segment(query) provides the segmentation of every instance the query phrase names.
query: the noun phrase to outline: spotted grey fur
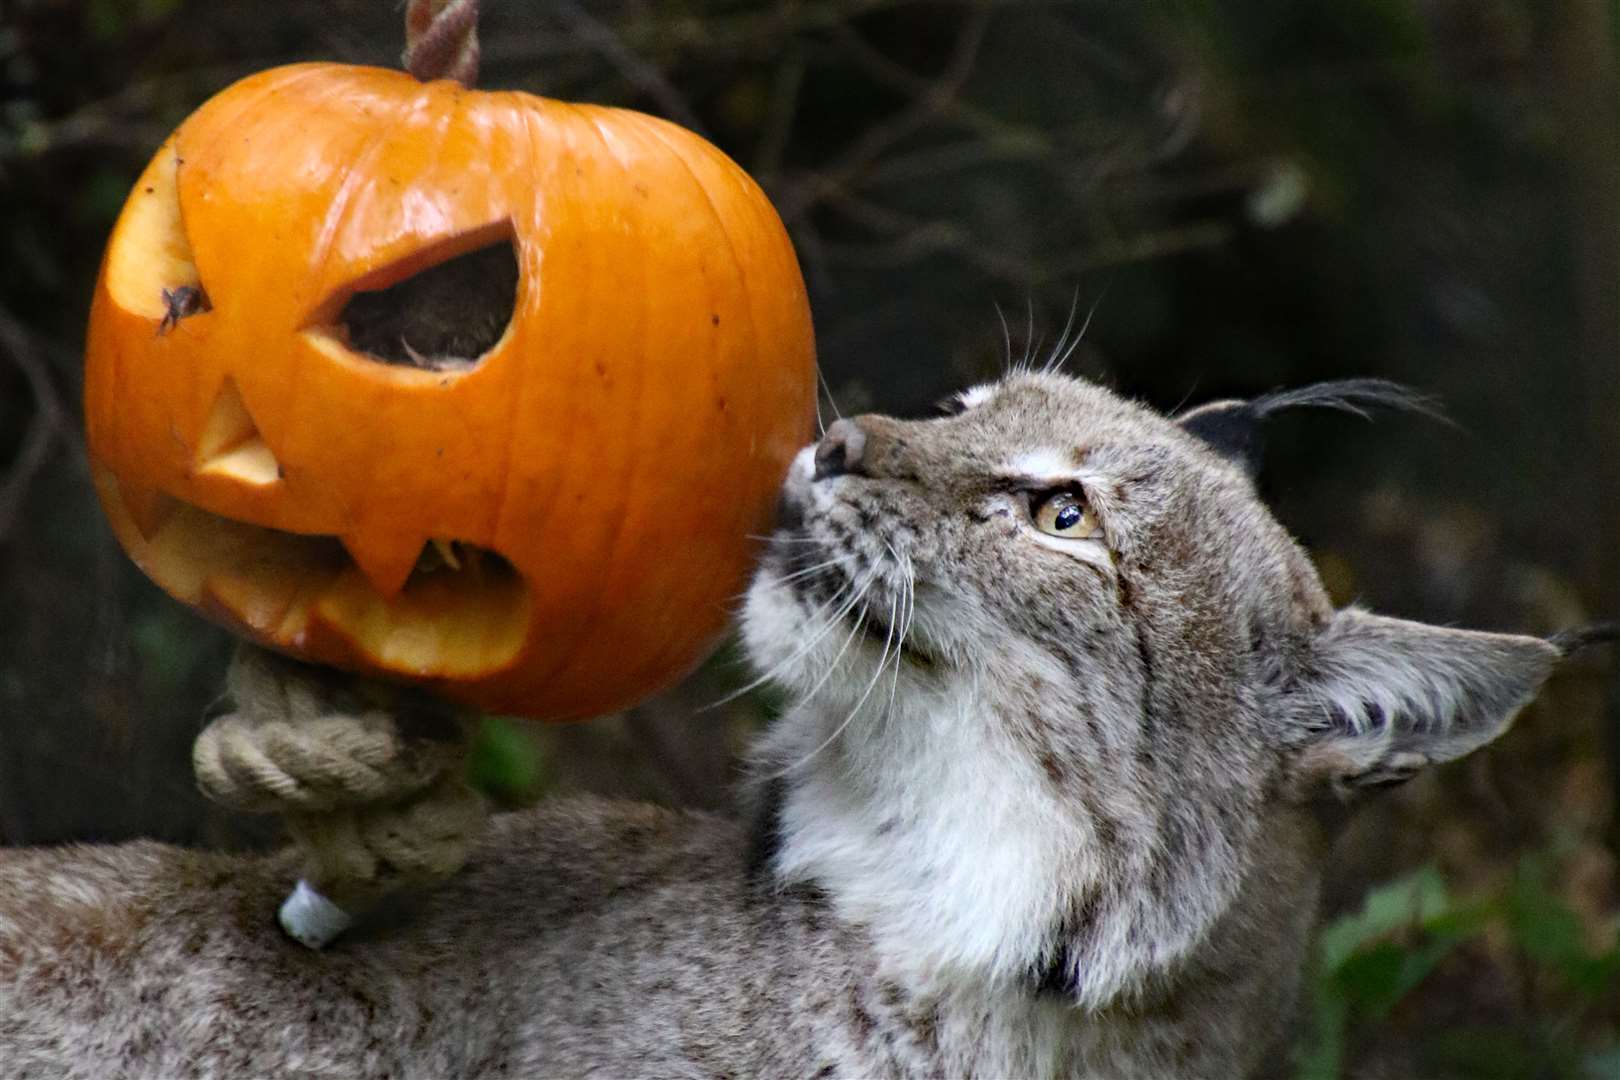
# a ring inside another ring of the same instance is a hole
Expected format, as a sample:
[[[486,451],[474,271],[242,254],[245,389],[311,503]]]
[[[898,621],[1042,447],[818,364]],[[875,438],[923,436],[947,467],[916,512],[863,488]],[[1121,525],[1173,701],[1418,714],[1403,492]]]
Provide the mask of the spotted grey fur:
[[[751,823],[622,804],[562,800],[500,819],[463,875],[320,955],[280,938],[272,917],[290,862],[192,853],[150,844],[0,854],[0,1074],[11,1076],[719,1076],[1229,1078],[1274,1064],[1297,988],[1331,824],[1358,794],[1467,752],[1497,737],[1550,671],[1561,649],[1536,638],[1442,629],[1332,607],[1307,557],[1259,501],[1244,467],[1247,445],[1201,410],[1185,426],[1085,382],[1024,373],[967,393],[958,415],[911,423],[872,415],[839,422],[792,466],[783,520],[749,596],[742,627],[751,655],[791,702],[755,750]],[[1036,529],[1030,509],[1056,488],[1085,500],[1096,535],[1068,540]]]

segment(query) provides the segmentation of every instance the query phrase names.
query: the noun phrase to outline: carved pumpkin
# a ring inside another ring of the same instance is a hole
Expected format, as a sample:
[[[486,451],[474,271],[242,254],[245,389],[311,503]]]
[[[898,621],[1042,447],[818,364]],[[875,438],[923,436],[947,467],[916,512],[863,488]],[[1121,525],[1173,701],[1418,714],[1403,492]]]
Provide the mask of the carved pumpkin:
[[[97,488],[120,542],[143,570],[172,595],[255,640],[298,657],[422,684],[479,706],[554,719],[594,714],[633,702],[682,674],[711,647],[747,577],[755,536],[767,528],[791,455],[809,438],[814,390],[812,333],[803,282],[781,223],[758,188],[718,150],[677,126],[629,111],[561,103],[518,93],[484,93],[384,70],[309,63],[253,75],[211,99],[167,140],[138,182],[111,236],[93,305],[87,351],[86,422]]]

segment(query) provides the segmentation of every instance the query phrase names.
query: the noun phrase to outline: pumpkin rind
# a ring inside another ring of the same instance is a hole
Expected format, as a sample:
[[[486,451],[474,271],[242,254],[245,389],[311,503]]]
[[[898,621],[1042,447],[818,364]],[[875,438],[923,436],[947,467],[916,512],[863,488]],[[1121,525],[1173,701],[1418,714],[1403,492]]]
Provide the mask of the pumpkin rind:
[[[171,593],[267,645],[316,661],[429,684],[451,697],[489,708],[551,718],[587,716],[632,703],[689,669],[722,631],[793,454],[811,434],[814,348],[806,295],[788,237],[762,192],[729,159],[690,132],[639,113],[478,91],[377,69],[315,64],[276,69],[243,80],[206,103],[159,149],[114,228],[93,306],[87,352],[86,417],[98,488],[118,536],[135,561]],[[351,352],[334,320],[355,290],[386,287],[446,257],[511,238],[521,270],[513,318],[503,338],[469,371],[435,371],[388,365]],[[480,598],[441,597],[451,578],[405,584],[423,546],[438,537],[499,553],[517,579],[485,581]],[[212,307],[163,328],[163,288],[200,285]]]

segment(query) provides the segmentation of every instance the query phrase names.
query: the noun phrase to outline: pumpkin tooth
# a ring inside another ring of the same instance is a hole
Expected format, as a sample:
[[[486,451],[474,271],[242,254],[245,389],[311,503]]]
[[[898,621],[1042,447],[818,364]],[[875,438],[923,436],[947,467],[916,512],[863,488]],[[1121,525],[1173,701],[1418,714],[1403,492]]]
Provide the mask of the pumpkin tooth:
[[[341,542],[360,571],[366,578],[375,592],[385,600],[390,600],[398,595],[428,544],[425,536],[398,535],[384,532],[378,535],[354,534],[341,537]]]
[[[142,488],[130,483],[122,483],[120,487],[120,497],[126,509],[144,540],[151,541],[156,533],[160,531],[180,505],[177,499],[153,488]]]
[[[451,570],[458,571],[462,569],[462,563],[456,552],[456,546],[454,541],[436,537],[431,540],[432,545],[436,548],[444,564],[448,566]]]
[[[262,441],[258,427],[245,405],[236,381],[231,375],[223,378],[213,404],[196,441],[196,461],[199,466],[205,466],[211,461],[253,440]]]

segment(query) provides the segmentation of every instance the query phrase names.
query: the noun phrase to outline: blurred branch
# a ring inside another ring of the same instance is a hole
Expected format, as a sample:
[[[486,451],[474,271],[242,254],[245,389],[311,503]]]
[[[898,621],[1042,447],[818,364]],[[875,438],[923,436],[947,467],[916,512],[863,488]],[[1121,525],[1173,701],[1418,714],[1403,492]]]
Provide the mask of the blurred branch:
[[[831,194],[847,188],[891,146],[920,129],[950,107],[970,76],[990,21],[992,7],[980,3],[967,19],[944,70],[914,101],[885,120],[871,127],[827,170],[808,174],[781,192],[777,199],[782,218],[790,224],[802,218]]]
[[[577,38],[605,60],[624,78],[655,101],[667,117],[698,133],[703,133],[703,125],[686,99],[658,68],[640,57],[612,27],[595,18],[574,0],[555,0],[553,7]]]
[[[892,9],[920,6],[929,0],[827,0],[821,3],[783,1],[765,10],[745,8],[734,13],[679,16],[661,6],[638,9],[614,21],[612,31],[618,43],[635,54],[656,50],[669,54],[698,54],[711,64],[718,58],[746,53],[777,52],[784,40],[833,28],[850,19]],[[596,47],[580,36],[560,38],[554,33],[542,29],[528,35],[508,33],[491,40],[486,53],[503,65],[532,66],[535,62],[596,51]],[[971,3],[983,0],[958,0]]]
[[[55,439],[66,427],[66,411],[51,381],[48,366],[30,332],[5,309],[0,308],[0,351],[23,375],[35,400],[36,406],[34,418],[22,442],[10,471],[0,482],[0,542],[4,541],[16,525],[27,494],[33,482],[47,461]]]
[[[1022,256],[1000,250],[955,222],[946,220],[920,220],[843,192],[829,193],[828,204],[856,222],[893,238],[876,244],[826,244],[823,249],[828,259],[845,265],[875,268],[899,267],[937,253],[954,253],[991,276],[1021,286],[1056,279],[1064,279],[1088,271],[1217,246],[1230,241],[1233,226],[1223,221],[1195,222],[1184,226],[1134,234],[1125,238],[1098,243],[1058,257]]]
[[[781,167],[783,158],[790,141],[807,64],[803,48],[793,47],[779,65],[773,85],[767,117],[755,155],[753,173],[763,186],[770,187]]]
[[[682,716],[666,717],[656,716],[656,706],[644,703],[622,713],[624,725],[646,761],[650,764],[669,789],[675,804],[689,806],[715,806],[724,804],[724,789],[706,777],[701,769],[695,765],[689,740],[672,738],[667,724],[671,720],[685,727],[691,720]]]
[[[81,106],[61,117],[27,121],[14,137],[0,141],[0,169],[10,160],[35,157],[66,149],[102,147],[150,151],[168,134],[169,124],[152,118],[163,114],[165,104],[174,103],[181,112],[195,104],[197,98],[258,68],[257,62],[190,69],[132,83],[116,93]]]
[[[921,220],[862,199],[842,190],[826,194],[828,204],[852,220],[877,232],[888,234],[892,239],[880,243],[826,245],[828,257],[846,265],[872,268],[899,267],[937,253],[949,252],[960,256],[994,278],[1023,285],[1034,277],[1034,267],[1028,259],[998,251],[982,242],[957,222],[946,220]]]
[[[982,41],[990,10],[987,6],[979,11],[977,22],[969,24],[957,46],[957,56],[952,62],[957,71],[949,70],[936,81],[917,75],[875,49],[849,24],[840,24],[833,29],[834,38],[845,46],[850,57],[874,80],[918,101],[931,111],[924,118],[936,117],[953,122],[980,135],[990,144],[1018,147],[1031,154],[1050,152],[1052,144],[1045,132],[1004,120],[957,97],[971,70],[972,62]]]
[[[911,153],[892,156],[874,166],[866,175],[867,187],[935,178],[976,167],[1011,161],[1039,160],[1048,156],[1048,147],[1027,143],[972,139],[949,144],[921,149]]]

